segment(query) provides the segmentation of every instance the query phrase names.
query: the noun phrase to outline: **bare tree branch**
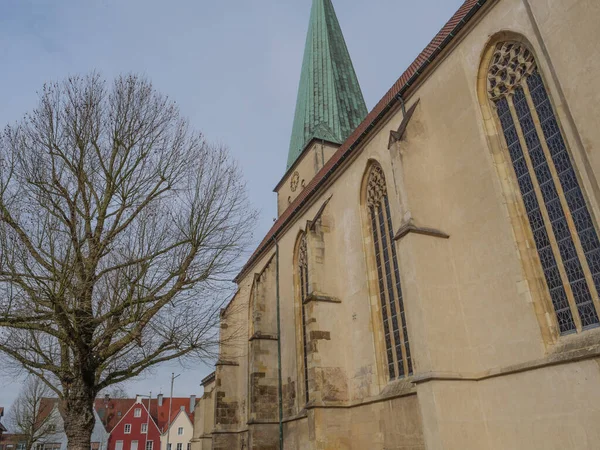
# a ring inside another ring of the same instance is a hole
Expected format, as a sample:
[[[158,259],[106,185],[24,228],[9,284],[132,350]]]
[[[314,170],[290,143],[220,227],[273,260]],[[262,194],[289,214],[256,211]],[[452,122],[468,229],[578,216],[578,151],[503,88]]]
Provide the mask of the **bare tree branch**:
[[[125,381],[158,364],[174,359],[205,359],[214,355],[218,341],[218,312],[231,292],[230,279],[242,254],[250,242],[255,213],[250,209],[240,171],[223,146],[210,145],[198,132],[193,132],[172,101],[156,92],[149,81],[134,75],[118,77],[111,87],[96,73],[43,87],[38,108],[14,126],[7,127],[0,138],[0,352],[26,372],[41,377],[60,397],[60,407],[71,448],[87,449],[93,424],[92,401],[101,390]]]
[[[43,439],[45,437],[56,433],[56,424],[51,414],[52,409],[54,408],[55,402],[48,397],[52,391],[41,379],[35,376],[30,376],[25,383],[19,395],[13,404],[9,413],[9,419],[12,429],[18,434],[22,435],[26,442],[25,450],[31,450],[36,442]]]

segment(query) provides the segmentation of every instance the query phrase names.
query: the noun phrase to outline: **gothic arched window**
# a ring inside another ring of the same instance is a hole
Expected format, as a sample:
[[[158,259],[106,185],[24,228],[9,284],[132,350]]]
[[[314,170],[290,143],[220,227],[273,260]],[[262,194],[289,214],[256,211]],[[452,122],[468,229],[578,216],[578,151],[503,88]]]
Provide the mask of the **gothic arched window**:
[[[557,117],[533,54],[522,42],[502,42],[495,47],[487,75],[487,93],[495,108],[501,126],[533,236],[561,335],[599,326],[597,307],[600,288],[600,241],[569,154]]]
[[[308,377],[308,363],[307,359],[308,351],[307,328],[305,308],[305,303],[307,299],[309,290],[307,242],[306,232],[301,236],[298,249],[297,262],[298,278],[299,282],[301,318],[302,326],[302,347],[305,400],[307,404],[309,400]]]
[[[378,280],[378,286],[382,316],[388,369],[390,379],[401,378],[413,374],[413,367],[408,337],[408,333],[401,286],[392,222],[385,178],[382,168],[378,165],[373,165],[368,176],[366,198],[374,247],[374,251]]]

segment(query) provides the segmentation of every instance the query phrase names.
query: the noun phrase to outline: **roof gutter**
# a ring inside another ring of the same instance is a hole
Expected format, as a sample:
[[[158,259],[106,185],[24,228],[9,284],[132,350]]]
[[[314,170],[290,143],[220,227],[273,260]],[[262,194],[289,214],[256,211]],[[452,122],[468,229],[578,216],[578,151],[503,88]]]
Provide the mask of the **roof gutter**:
[[[272,243],[273,239],[277,239],[288,223],[293,220],[297,212],[304,207],[304,206],[337,169],[337,167],[343,163],[353,151],[392,108],[394,105],[402,99],[404,94],[418,79],[437,57],[448,45],[464,27],[477,12],[487,3],[493,0],[479,0],[473,6],[442,42],[438,45],[431,55],[426,59],[394,97],[371,122],[365,130],[330,169],[308,194],[303,201],[299,203],[289,216],[274,233],[271,240],[270,238],[256,253],[253,259],[257,259]],[[249,261],[246,267],[238,274],[234,280],[236,283],[245,274],[253,261]]]

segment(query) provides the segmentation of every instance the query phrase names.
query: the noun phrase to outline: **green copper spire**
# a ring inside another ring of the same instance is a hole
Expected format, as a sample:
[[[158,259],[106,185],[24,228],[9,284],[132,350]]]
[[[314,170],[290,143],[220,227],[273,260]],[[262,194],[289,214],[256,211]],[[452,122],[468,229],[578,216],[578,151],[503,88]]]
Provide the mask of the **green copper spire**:
[[[335,13],[331,0],[313,0],[309,28],[307,37],[290,146],[287,165],[288,169],[293,165],[310,140],[317,138],[340,144],[348,137],[367,115],[367,109],[338,20]]]

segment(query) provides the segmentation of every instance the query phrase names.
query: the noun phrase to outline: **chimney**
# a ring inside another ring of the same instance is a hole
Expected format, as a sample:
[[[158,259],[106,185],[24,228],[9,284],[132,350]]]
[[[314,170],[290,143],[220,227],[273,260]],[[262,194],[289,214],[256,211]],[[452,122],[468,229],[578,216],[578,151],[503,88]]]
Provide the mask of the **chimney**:
[[[142,403],[142,397],[140,395],[136,395],[136,403]]]
[[[157,398],[158,402],[158,406],[161,407],[163,404],[163,394],[159,394]]]
[[[193,394],[190,398],[190,413],[194,413],[195,406],[196,402],[196,396],[194,395]]]

